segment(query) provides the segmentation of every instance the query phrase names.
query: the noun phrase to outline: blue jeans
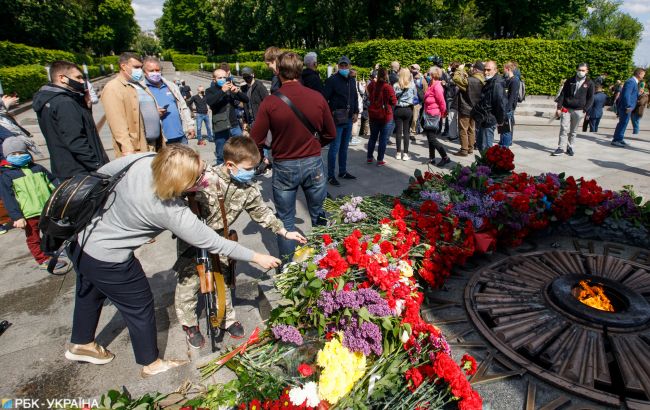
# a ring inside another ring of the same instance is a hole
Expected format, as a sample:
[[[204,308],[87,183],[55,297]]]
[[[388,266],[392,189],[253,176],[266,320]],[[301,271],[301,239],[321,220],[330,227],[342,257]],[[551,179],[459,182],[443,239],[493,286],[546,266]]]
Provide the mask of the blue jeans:
[[[301,187],[305,195],[312,226],[320,225],[325,222],[323,208],[323,203],[327,195],[323,161],[321,156],[291,160],[274,161],[272,178],[273,198],[278,218],[283,222],[285,228],[288,232],[295,231],[295,218],[297,189]],[[277,240],[281,258],[291,258],[297,242],[278,236]]]
[[[508,112],[506,117],[510,119],[511,130],[507,132],[505,132],[500,135],[500,139],[499,144],[500,146],[509,147],[512,145],[513,134],[514,122],[514,113],[512,112]]]
[[[243,136],[243,132],[240,126],[235,126],[230,128],[230,136],[233,137],[239,137]]]
[[[590,132],[598,132],[598,129],[601,118],[590,118],[589,120],[589,124]]]
[[[211,128],[210,119],[208,114],[199,114],[198,112],[195,116],[196,125],[197,133],[197,137],[198,141],[202,141],[202,124],[205,123],[207,134],[208,141],[213,139]]]
[[[483,151],[493,146],[494,142],[494,138],[495,126],[490,127],[485,127],[487,128],[479,127],[476,128],[476,143],[479,151]]]
[[[215,148],[216,166],[224,163],[223,155],[223,151],[225,143],[230,137],[230,130],[228,129],[214,133],[213,138],[214,138]]]
[[[169,140],[166,141],[167,146],[168,145],[175,144],[181,144],[188,145],[188,141],[186,136],[182,136],[182,137]]]
[[[394,127],[394,122],[383,124],[370,119],[370,135],[368,143],[367,159],[373,159],[375,146],[379,141],[378,150],[377,161],[383,161],[389,136],[390,136]]]
[[[633,112],[632,112],[631,116],[631,120],[633,127],[633,134],[639,134],[640,128],[640,123],[639,125],[640,119],[641,117],[637,114]]]
[[[347,124],[338,126],[336,126],[337,134],[335,140],[330,143],[328,154],[328,167],[327,165],[328,178],[332,178],[335,176],[336,160],[338,153],[339,165],[339,175],[345,174],[347,171],[346,167],[347,163],[347,153],[352,131],[352,120],[350,119]]]
[[[615,131],[613,137],[613,141],[624,141],[624,134],[629,122],[631,115],[623,108],[618,110],[619,116],[619,120],[616,126]]]

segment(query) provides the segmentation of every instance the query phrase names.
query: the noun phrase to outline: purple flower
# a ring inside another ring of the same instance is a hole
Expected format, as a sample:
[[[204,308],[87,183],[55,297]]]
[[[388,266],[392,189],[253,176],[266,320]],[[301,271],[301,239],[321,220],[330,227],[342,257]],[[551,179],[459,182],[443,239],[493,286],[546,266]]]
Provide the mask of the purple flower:
[[[328,271],[327,269],[320,269],[315,272],[315,276],[320,279],[323,280],[326,278]]]
[[[272,333],[276,339],[286,343],[292,343],[299,346],[303,344],[303,340],[302,336],[298,330],[294,327],[290,325],[277,325],[272,328]]]
[[[326,291],[322,292],[317,302],[317,306],[321,309],[326,317],[330,316],[335,312],[346,308],[356,310],[362,307],[366,307],[370,314],[379,317],[385,317],[393,314],[387,303],[376,290],[369,288],[363,288],[356,291]]]
[[[353,223],[358,222],[367,218],[366,214],[358,209],[358,205],[362,202],[362,197],[353,197],[350,201],[343,204],[340,208],[341,211],[343,211],[343,219],[344,223]]]
[[[358,324],[358,320],[354,318],[350,318],[348,326],[345,328],[343,338],[343,345],[354,352],[361,352],[366,356],[374,353],[379,356],[383,353],[382,336],[379,326],[371,322],[364,322],[360,325]]]
[[[477,167],[476,172],[476,176],[479,177],[488,177],[491,173],[491,168],[487,166],[481,165]]]

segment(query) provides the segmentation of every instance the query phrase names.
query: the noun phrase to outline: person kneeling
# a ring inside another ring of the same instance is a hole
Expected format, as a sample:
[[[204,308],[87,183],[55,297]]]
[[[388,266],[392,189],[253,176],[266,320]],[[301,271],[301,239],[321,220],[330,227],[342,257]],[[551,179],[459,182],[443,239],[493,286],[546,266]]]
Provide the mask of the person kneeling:
[[[275,215],[274,211],[264,203],[259,189],[251,183],[256,166],[260,161],[260,155],[256,144],[250,137],[230,138],[225,144],[223,152],[224,164],[208,167],[205,175],[207,186],[195,194],[201,215],[212,229],[223,233],[224,225],[219,199],[222,195],[227,225],[231,227],[243,211],[247,212],[252,220],[276,234],[301,243],[306,243],[306,238],[297,232],[287,232],[283,224]],[[175,266],[178,276],[178,281],[175,297],[175,306],[178,319],[183,328],[190,346],[200,349],[204,344],[205,340],[199,329],[196,312],[197,302],[197,294],[200,284],[193,259],[181,257]],[[230,290],[226,290],[226,310],[224,318],[224,330],[234,338],[242,338],[245,333],[242,325],[237,321]],[[178,255],[187,255],[189,245],[179,239],[178,244]],[[227,256],[220,255],[221,271],[225,272],[228,266]]]

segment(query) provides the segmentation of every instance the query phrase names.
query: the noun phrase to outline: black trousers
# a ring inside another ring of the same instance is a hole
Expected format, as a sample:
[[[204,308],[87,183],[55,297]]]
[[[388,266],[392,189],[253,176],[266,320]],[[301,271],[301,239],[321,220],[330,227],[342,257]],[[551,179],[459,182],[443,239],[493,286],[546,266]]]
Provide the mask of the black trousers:
[[[434,159],[436,150],[437,150],[441,157],[442,158],[448,157],[447,156],[444,146],[441,143],[437,138],[441,135],[432,131],[426,131],[426,136],[428,141],[429,155],[429,159]]]
[[[396,141],[396,149],[398,152],[402,151],[408,154],[409,148],[410,127],[413,115],[413,107],[412,106],[408,107],[395,107]],[[403,151],[401,148],[402,142],[403,140]]]
[[[139,261],[134,257],[123,263],[106,262],[95,259],[84,253],[76,242],[70,245],[70,258],[77,274],[76,293],[71,341],[74,344],[86,344],[94,341],[99,319],[105,299],[109,299],[117,308],[127,325],[136,362],[141,365],[149,365],[159,357],[153,296],[146,276]]]

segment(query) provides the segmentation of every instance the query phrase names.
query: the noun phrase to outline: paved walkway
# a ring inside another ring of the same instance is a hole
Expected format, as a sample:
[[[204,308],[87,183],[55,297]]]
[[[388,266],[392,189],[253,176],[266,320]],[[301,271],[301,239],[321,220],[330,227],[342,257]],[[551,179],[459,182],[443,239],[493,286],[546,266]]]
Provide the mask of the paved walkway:
[[[139,379],[139,367],[135,364],[125,324],[113,306],[106,304],[99,324],[97,340],[118,355],[113,362],[103,367],[67,362],[62,355],[70,334],[74,297],[74,274],[56,278],[37,269],[27,250],[22,231],[13,230],[0,237],[1,256],[0,289],[0,318],[14,323],[0,338],[0,366],[3,370],[0,397],[49,398],[95,397],[109,389],[124,386],[135,395],[150,391],[173,391],[186,380],[199,381],[195,365],[213,357],[208,348],[198,351],[189,349],[175,316],[173,305],[175,278],[170,269],[174,261],[175,245],[169,233],[160,234],[155,243],[144,246],[136,252],[149,278],[155,296],[159,347],[163,356],[169,358],[190,358],[193,364],[148,380]],[[575,149],[576,156],[550,157],[556,146],[559,124],[543,118],[522,117],[518,119],[513,148],[517,170],[533,173],[559,172],[596,179],[606,188],[617,189],[632,183],[636,191],[650,200],[650,119],[643,119],[641,134],[628,139],[634,144],[628,149],[613,148],[609,144],[615,121],[604,120],[599,134],[580,133]],[[365,165],[365,138],[360,145],[350,147],[347,170],[359,178],[355,181],[342,180],[342,186],[328,188],[333,196],[349,194],[366,195],[377,193],[399,194],[416,168],[426,168],[427,150],[425,137],[417,135],[417,142],[411,144],[412,160],[396,161],[394,146],[387,148],[388,164],[382,168]],[[249,332],[262,323],[257,309],[259,298],[256,282],[261,276],[261,270],[240,263],[241,270],[235,303],[238,316]],[[260,242],[270,253],[278,253],[274,237],[243,216],[235,225],[244,245],[260,249]],[[298,206],[298,226],[305,231],[309,230],[308,215],[302,197]],[[19,115],[19,121],[34,131],[38,130],[33,112],[29,111]],[[258,180],[265,198],[271,207],[270,175]],[[178,77],[184,78],[194,91],[199,84],[207,85],[207,80],[184,73]],[[195,139],[190,145],[199,149],[203,158],[212,161],[214,144],[197,148]],[[112,151],[108,126],[101,130],[101,137],[111,157]],[[224,380],[231,376],[224,370],[210,381]],[[458,148],[458,143],[443,141],[450,153]],[[104,113],[100,103],[93,111],[97,121]],[[473,159],[452,157],[453,161],[469,164]],[[49,167],[49,160],[45,158],[41,162]],[[492,402],[492,408],[503,408]]]

